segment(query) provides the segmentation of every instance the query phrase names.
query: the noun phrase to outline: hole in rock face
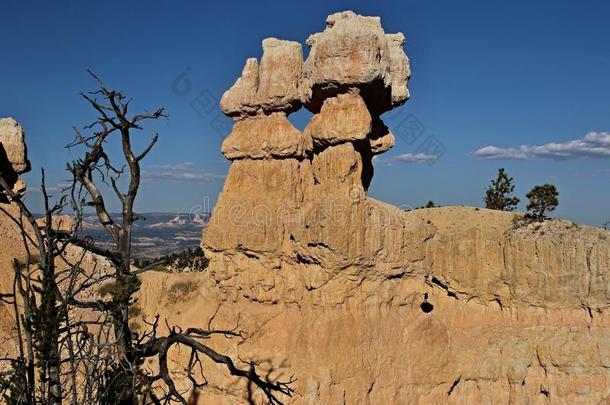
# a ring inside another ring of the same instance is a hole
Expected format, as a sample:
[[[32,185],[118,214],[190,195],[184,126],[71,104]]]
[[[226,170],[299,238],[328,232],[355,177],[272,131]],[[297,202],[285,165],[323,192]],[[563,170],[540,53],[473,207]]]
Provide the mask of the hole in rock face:
[[[304,108],[300,108],[300,109],[288,115],[288,119],[292,125],[300,131],[303,131],[311,119],[313,115],[311,112]]]
[[[433,304],[432,304],[427,301],[428,297],[428,293],[425,293],[424,296],[424,300],[420,305],[421,310],[425,313],[431,313],[434,307]]]
[[[433,309],[433,305],[430,303],[425,301],[423,302],[422,302],[420,306],[421,310],[425,313],[430,313]]]

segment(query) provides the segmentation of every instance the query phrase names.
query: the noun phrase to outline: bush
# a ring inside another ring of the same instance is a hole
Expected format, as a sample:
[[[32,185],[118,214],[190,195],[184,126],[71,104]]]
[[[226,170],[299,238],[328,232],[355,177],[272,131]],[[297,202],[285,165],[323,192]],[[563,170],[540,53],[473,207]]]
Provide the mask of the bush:
[[[134,304],[129,307],[129,316],[130,318],[134,318],[139,316],[143,314],[143,310],[140,305]]]

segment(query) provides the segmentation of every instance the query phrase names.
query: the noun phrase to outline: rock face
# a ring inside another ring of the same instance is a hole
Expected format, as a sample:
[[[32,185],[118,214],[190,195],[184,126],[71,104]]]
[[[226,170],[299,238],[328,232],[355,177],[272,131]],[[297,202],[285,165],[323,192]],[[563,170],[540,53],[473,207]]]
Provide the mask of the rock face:
[[[331,15],[327,19],[327,28],[322,32],[311,35],[306,42],[311,47],[308,59],[304,62],[301,90],[304,102],[316,109],[330,94],[343,92],[345,88],[360,87],[373,108],[377,112],[383,112],[402,104],[408,99],[407,81],[410,75],[409,62],[403,50],[404,38],[403,34],[385,34],[381,26],[379,17],[368,17],[357,15],[349,10]]]
[[[223,96],[220,107],[236,122],[221,151],[232,163],[202,243],[211,263],[208,273],[196,275],[201,291],[174,307],[163,304],[163,293],[156,284],[171,282],[172,275],[156,275],[144,280],[142,303],[163,314],[180,313],[185,322],[197,319],[204,323],[213,313],[218,327],[231,327],[237,319],[250,336],[237,347],[226,346],[242,357],[259,360],[275,370],[273,376],[294,374],[296,395],[287,402],[300,404],[455,403],[597,403],[610,398],[610,237],[609,232],[559,221],[519,226],[517,214],[459,207],[406,212],[365,195],[373,176],[371,156],[389,150],[395,139],[379,116],[409,99],[407,84],[410,71],[402,34],[385,34],[377,17],[363,17],[348,11],[329,16],[325,30],[308,38],[309,56],[304,62],[298,43],[274,39],[264,40],[262,62],[249,58],[240,78]],[[303,132],[291,126],[286,116],[302,106],[315,113]],[[237,385],[226,403],[245,402],[247,388]]]
[[[30,164],[27,158],[27,149],[24,137],[24,132],[20,124],[15,119],[8,117],[10,118],[0,118],[0,143],[4,151],[4,157],[8,159],[14,171],[19,174],[29,171],[30,167]]]
[[[223,110],[227,115],[238,118],[242,118],[261,113],[270,113],[275,111],[292,112],[300,107],[300,99],[298,88],[303,60],[302,46],[297,42],[280,40],[273,38],[263,40],[263,55],[260,66],[257,60],[253,58],[247,60],[241,76],[231,88],[223,96],[220,103]]]
[[[30,163],[27,158],[27,149],[24,137],[24,131],[17,121],[12,118],[0,118],[0,171],[3,178],[12,189],[16,192],[21,193],[25,191],[25,183],[19,179],[18,175],[30,170]]]
[[[12,118],[0,118],[0,173],[2,178],[15,193],[25,193],[25,183],[19,179],[19,174],[29,171],[30,164],[27,158],[27,150],[24,138],[24,131],[17,121]],[[22,237],[14,221],[8,218],[9,214],[14,218],[19,218],[19,210],[17,206],[4,198],[2,193],[0,193],[0,242],[0,292],[5,293],[11,291],[13,279],[12,259],[22,260],[25,256]],[[13,316],[11,309],[8,305],[0,305],[0,335],[5,338],[12,335]],[[5,342],[4,350],[8,346],[13,347],[12,342]]]

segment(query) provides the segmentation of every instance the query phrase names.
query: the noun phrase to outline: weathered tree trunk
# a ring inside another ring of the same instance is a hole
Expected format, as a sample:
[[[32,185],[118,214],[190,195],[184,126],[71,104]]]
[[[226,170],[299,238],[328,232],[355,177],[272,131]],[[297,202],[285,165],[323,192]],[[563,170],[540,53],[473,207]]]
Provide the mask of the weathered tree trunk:
[[[52,220],[45,192],[45,208],[46,212],[45,239],[45,243],[40,250],[43,261],[43,274],[41,304],[39,310],[40,314],[38,326],[42,345],[41,356],[46,363],[45,367],[48,373],[47,390],[46,396],[49,404],[54,405],[62,404],[61,369],[61,361],[59,343],[59,330],[61,326],[61,317],[57,300],[57,293],[58,289],[56,281],[55,264],[55,256],[53,250],[55,244],[52,227]]]

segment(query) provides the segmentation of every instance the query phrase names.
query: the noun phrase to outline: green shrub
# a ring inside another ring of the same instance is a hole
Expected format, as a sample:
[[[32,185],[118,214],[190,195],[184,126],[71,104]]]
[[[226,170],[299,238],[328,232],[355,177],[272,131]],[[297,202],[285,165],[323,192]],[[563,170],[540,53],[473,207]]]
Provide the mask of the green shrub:
[[[143,310],[139,305],[135,304],[129,307],[129,317],[132,318],[137,317],[143,314]]]

